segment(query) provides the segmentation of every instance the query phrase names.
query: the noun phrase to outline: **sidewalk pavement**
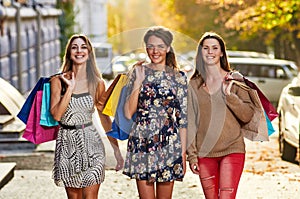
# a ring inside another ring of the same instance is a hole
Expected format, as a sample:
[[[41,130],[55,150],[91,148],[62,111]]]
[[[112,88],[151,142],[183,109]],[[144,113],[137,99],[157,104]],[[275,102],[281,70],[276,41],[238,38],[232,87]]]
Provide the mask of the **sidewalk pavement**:
[[[254,142],[246,141],[246,148],[247,152],[245,168],[241,178],[240,184],[237,195],[237,199],[296,199],[300,198],[300,169],[299,165],[286,162],[281,160],[278,154],[277,136],[270,137],[270,142]],[[15,170],[15,176],[11,181],[0,190],[0,199],[63,199],[67,198],[64,188],[58,187],[53,183],[51,170]],[[131,180],[121,173],[121,171],[117,172],[113,170],[116,162],[113,156],[113,151],[106,137],[103,134],[103,141],[105,145],[107,157],[107,162],[106,177],[104,183],[100,186],[99,199],[133,199],[138,198],[138,194],[135,183],[135,180]],[[173,199],[190,199],[195,198],[200,199],[204,199],[203,193],[198,176],[194,175],[188,168],[183,182],[175,182],[173,194]],[[48,152],[54,150],[54,142],[51,142],[39,145],[38,150],[40,154],[44,151],[48,151],[47,156],[43,157],[53,156],[53,152]],[[121,151],[124,158],[126,151],[126,141],[119,142]],[[47,163],[52,159],[48,158]]]
[[[279,175],[275,173],[270,173],[260,176],[249,173],[243,173],[238,191],[237,198],[241,199],[297,199],[300,195],[300,190],[299,182],[300,176],[298,176],[298,182],[287,175]],[[1,190],[0,191],[0,199],[63,199],[67,198],[64,189],[60,187],[56,187],[51,179],[51,171],[29,170],[16,170],[14,179]],[[131,199],[138,198],[138,194],[136,188],[134,180],[130,180],[120,173],[107,169],[105,182],[101,185],[98,199]],[[191,199],[193,198],[204,199],[204,197],[198,178],[189,171],[188,171],[183,182],[175,182],[173,197],[175,199]]]

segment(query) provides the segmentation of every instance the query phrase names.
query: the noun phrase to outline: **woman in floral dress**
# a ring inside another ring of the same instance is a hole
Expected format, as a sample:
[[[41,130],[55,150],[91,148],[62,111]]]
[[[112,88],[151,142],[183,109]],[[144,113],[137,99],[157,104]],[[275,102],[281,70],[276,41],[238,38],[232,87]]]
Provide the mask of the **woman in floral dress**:
[[[124,111],[127,118],[131,118],[134,114],[136,115],[132,129],[129,136],[126,159],[123,173],[131,178],[136,180],[140,198],[171,198],[175,180],[182,180],[185,173],[186,132],[187,122],[186,116],[187,108],[187,78],[184,72],[179,71],[177,66],[174,52],[171,46],[173,35],[169,30],[163,27],[153,27],[148,30],[144,37],[147,53],[152,63],[143,64],[141,61],[135,66],[129,76],[127,99],[125,105]]]

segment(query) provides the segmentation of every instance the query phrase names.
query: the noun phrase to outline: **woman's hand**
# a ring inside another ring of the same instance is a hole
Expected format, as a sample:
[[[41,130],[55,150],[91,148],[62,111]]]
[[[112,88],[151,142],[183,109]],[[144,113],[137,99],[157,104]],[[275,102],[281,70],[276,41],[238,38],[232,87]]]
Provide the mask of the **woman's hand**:
[[[131,93],[127,98],[124,107],[124,112],[125,116],[127,119],[131,119],[134,114],[137,110],[137,107],[140,90],[143,82],[145,78],[145,75],[144,66],[142,66],[142,63],[144,63],[144,61],[138,61],[134,66],[135,72],[135,76],[136,76],[134,81]]]
[[[189,165],[192,172],[197,175],[200,175],[200,169],[198,163],[190,163]]]
[[[223,82],[222,89],[223,93],[226,95],[230,95],[231,93],[231,88],[233,83],[232,79],[233,81],[233,79],[232,75],[228,73],[225,77]]]
[[[136,77],[135,84],[135,85],[139,87],[141,85],[145,78],[145,74],[144,67],[142,64],[146,61],[142,60],[144,61],[140,61],[135,64]]]
[[[124,165],[124,160],[121,153],[119,149],[117,149],[114,151],[114,155],[116,159],[117,163],[116,167],[115,168],[116,171],[118,171],[122,169]]]
[[[53,117],[56,121],[60,121],[68,106],[69,102],[70,102],[72,93],[75,87],[75,76],[74,72],[67,72],[57,76],[53,77],[53,79],[51,79],[51,106],[50,111]],[[63,88],[67,88],[66,89],[63,96],[61,95],[62,91]],[[62,87],[62,80],[63,82],[64,87]]]
[[[183,169],[184,176],[186,173],[186,153],[185,153],[183,154],[182,155]]]
[[[75,75],[73,71],[71,74],[71,76],[70,78],[70,74],[66,73],[61,74],[60,77],[67,86],[67,88],[72,90],[73,91],[75,87],[76,84],[75,79]]]

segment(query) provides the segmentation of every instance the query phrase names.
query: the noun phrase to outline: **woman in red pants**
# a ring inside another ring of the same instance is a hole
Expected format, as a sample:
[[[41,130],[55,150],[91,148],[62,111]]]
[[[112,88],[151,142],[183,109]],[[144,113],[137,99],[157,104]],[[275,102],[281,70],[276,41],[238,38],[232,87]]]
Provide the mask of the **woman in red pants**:
[[[247,91],[238,86],[231,81],[231,69],[227,59],[225,43],[222,38],[218,34],[211,32],[207,32],[202,37],[199,42],[196,59],[196,69],[189,83],[188,96],[188,147],[187,152],[190,168],[194,174],[199,175],[202,187],[206,198],[210,199],[225,198],[235,198],[240,178],[243,170],[245,157],[245,146],[243,134],[241,132],[241,125],[250,121],[254,113],[253,104]]]

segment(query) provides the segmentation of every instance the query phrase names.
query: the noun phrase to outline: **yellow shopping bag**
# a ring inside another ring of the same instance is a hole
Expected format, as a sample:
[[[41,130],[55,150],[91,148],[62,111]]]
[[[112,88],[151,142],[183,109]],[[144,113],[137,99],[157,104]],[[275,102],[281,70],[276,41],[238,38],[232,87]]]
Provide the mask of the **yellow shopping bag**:
[[[113,116],[114,118],[116,110],[118,105],[119,99],[121,92],[122,88],[127,84],[128,76],[125,74],[121,74],[121,75],[118,81],[115,85],[113,90],[106,103],[103,109],[102,113],[109,116]]]

